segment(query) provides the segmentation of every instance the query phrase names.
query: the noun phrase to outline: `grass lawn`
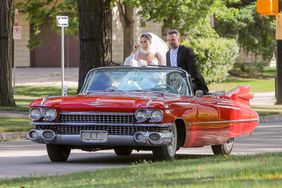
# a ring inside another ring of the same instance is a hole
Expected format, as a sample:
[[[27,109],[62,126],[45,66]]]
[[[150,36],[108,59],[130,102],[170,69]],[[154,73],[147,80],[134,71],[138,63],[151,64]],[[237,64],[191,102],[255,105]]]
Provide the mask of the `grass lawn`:
[[[16,105],[18,106],[14,107],[0,107],[0,110],[3,111],[7,110],[8,111],[28,111],[29,109],[28,105],[35,99],[37,98],[41,98],[45,96],[60,96],[61,94],[61,88],[57,87],[49,87],[21,86],[17,86],[16,89],[16,94],[18,95],[15,95]],[[68,94],[70,95],[74,95],[76,92],[76,88],[69,88]]]
[[[43,177],[38,177],[22,178],[7,180],[0,180],[0,187],[42,187],[46,188],[61,187],[134,187],[207,187],[215,188],[244,187],[271,187],[275,188],[281,187],[282,181],[282,153],[274,154],[263,154],[251,156],[232,156],[228,159],[220,157],[209,156],[195,159],[177,160],[170,162],[150,162],[146,161],[142,163],[123,168],[106,169],[66,175]]]
[[[274,106],[252,106],[252,107],[260,116],[271,115],[282,114],[282,105],[276,105]]]
[[[275,82],[274,78],[262,79],[245,79],[234,77],[229,77],[227,80],[222,83],[217,83],[209,84],[209,86],[208,86],[211,91],[220,91],[222,90],[229,91],[234,88],[240,85],[250,85],[252,94],[253,93],[274,92],[275,90]]]
[[[27,131],[34,127],[30,125],[30,119],[28,118],[9,117],[6,117],[0,116],[0,132],[16,132]]]

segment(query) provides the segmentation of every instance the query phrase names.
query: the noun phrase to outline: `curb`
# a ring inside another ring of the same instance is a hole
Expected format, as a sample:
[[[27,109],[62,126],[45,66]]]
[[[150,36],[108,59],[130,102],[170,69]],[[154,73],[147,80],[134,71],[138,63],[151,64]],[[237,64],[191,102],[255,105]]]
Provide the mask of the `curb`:
[[[262,123],[273,123],[282,122],[282,115],[270,115],[266,116],[260,116],[259,118],[259,122]]]
[[[5,141],[20,140],[26,140],[28,139],[27,134],[27,132],[3,132],[1,133],[0,134],[0,142]]]

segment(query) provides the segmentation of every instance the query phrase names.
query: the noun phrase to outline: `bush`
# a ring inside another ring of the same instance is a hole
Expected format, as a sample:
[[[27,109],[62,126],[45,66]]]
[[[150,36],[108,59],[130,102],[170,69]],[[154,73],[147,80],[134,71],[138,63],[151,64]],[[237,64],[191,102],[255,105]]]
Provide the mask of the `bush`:
[[[255,61],[251,63],[238,62],[234,64],[234,68],[232,69],[236,69],[234,71],[235,73],[237,68],[241,72],[246,73],[250,75],[250,76],[254,75],[258,75],[263,73],[265,65],[266,66],[268,65],[263,61]],[[233,70],[231,71],[233,72]]]
[[[229,74],[228,73],[232,68],[235,61],[239,54],[239,48],[235,40],[231,39],[219,38],[200,38],[183,41],[182,44],[193,49],[196,57],[196,63],[200,71],[204,77],[207,83],[216,82],[221,82],[226,79]]]

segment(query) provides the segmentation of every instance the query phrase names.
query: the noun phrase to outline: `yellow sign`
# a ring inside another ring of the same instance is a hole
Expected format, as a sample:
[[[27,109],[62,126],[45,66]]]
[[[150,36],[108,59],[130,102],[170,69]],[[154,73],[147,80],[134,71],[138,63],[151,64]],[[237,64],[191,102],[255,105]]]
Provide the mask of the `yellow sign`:
[[[279,0],[257,0],[256,9],[258,13],[263,15],[266,16],[275,16],[279,14]]]
[[[276,40],[282,40],[282,14],[278,14],[276,17]]]

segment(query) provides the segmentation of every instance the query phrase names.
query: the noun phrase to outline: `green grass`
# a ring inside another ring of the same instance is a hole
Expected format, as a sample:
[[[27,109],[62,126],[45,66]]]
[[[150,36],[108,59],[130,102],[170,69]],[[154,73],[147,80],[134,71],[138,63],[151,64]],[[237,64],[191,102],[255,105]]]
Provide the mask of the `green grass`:
[[[9,117],[6,117],[0,116],[0,132],[11,132],[26,131],[30,130],[33,126],[30,125],[30,119],[28,118]]]
[[[260,116],[271,115],[275,115],[280,114],[281,116],[282,112],[282,105],[277,105],[273,106],[252,106],[252,107]]]
[[[212,91],[220,91],[222,90],[229,91],[232,89],[233,89],[239,85],[250,85],[251,88],[251,92],[255,93],[260,92],[274,92],[275,90],[275,81],[273,78],[265,79],[245,79],[234,77],[229,77],[227,80],[222,83],[215,83],[211,84],[208,86],[211,92]]]
[[[0,107],[0,111],[28,111],[29,107],[28,106],[33,100],[37,98],[41,98],[45,96],[60,96],[61,94],[61,88],[57,87],[52,87],[24,86],[17,86],[16,89],[15,102],[16,100],[16,107]],[[76,88],[69,88],[68,94],[70,95],[74,95],[76,92]]]
[[[129,187],[203,187],[219,188],[240,187],[255,187],[281,187],[282,181],[282,153],[264,154],[252,156],[233,156],[228,159],[210,156],[194,159],[178,160],[170,162],[144,162],[140,164],[135,164],[128,167],[122,168],[106,169],[58,176],[22,178],[7,180],[0,180],[0,187],[43,187],[47,188],[60,187],[120,187],[124,188]]]

